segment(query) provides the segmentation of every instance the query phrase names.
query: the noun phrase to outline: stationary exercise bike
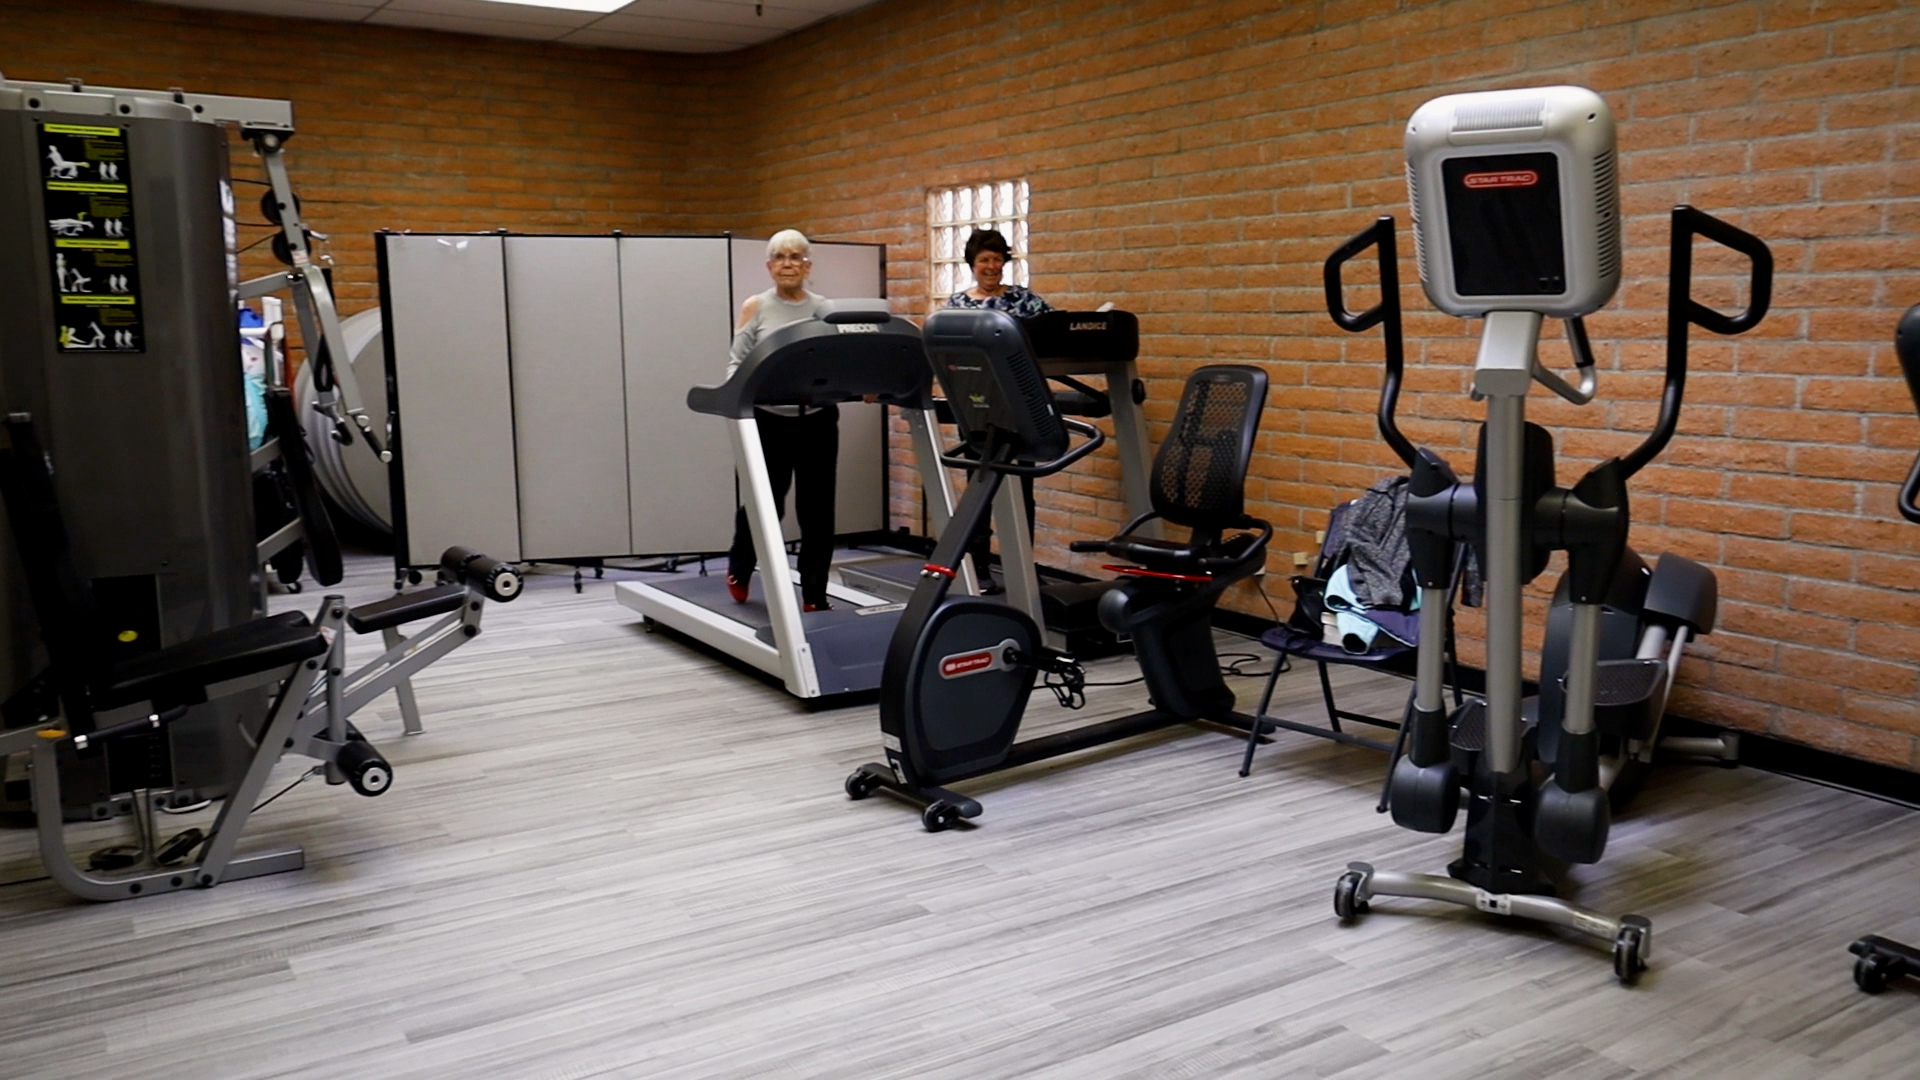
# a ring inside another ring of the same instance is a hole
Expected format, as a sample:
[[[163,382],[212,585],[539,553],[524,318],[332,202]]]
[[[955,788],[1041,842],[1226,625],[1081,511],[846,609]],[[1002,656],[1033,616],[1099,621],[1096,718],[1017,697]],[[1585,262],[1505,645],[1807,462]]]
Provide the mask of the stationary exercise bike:
[[[1772,263],[1764,242],[1686,205],[1673,210],[1665,386],[1656,427],[1634,452],[1596,465],[1570,489],[1557,485],[1552,435],[1525,420],[1525,398],[1536,381],[1577,406],[1594,400],[1598,378],[1582,317],[1607,304],[1620,278],[1621,246],[1612,115],[1592,91],[1563,86],[1445,96],[1423,104],[1406,127],[1407,172],[1422,283],[1434,306],[1452,315],[1485,318],[1472,389],[1488,405],[1472,481],[1461,482],[1441,457],[1386,429],[1387,440],[1412,471],[1406,529],[1422,606],[1414,709],[1389,784],[1394,823],[1421,832],[1450,832],[1466,790],[1470,806],[1463,854],[1443,876],[1380,871],[1356,862],[1336,882],[1335,914],[1351,921],[1377,896],[1417,897],[1551,923],[1612,942],[1616,977],[1630,983],[1646,968],[1652,925],[1640,915],[1606,916],[1553,897],[1559,865],[1599,861],[1611,830],[1610,797],[1624,751],[1650,739],[1686,637],[1711,629],[1713,592],[1704,569],[1665,559],[1650,576],[1628,549],[1628,480],[1662,451],[1676,430],[1683,396],[1690,325],[1734,335],[1759,324],[1769,304]],[[1449,713],[1443,700],[1442,649],[1452,549],[1462,541],[1476,547],[1486,582],[1486,695]],[[1558,549],[1569,553],[1563,600],[1564,650],[1542,676],[1557,692],[1529,724],[1523,699],[1522,591]],[[1730,318],[1691,299],[1691,257],[1695,237],[1709,238],[1747,256],[1753,268],[1748,309]],[[1602,665],[1610,603],[1638,610],[1618,623],[1631,632],[1648,613],[1672,624],[1636,644],[1635,655]],[[1578,372],[1577,386],[1545,368],[1537,355],[1542,319],[1562,318]],[[1348,242],[1352,252],[1391,241],[1391,219]],[[1335,316],[1350,331],[1381,322],[1376,310]]]
[[[922,825],[935,832],[982,813],[978,801],[940,786],[1183,723],[1203,720],[1244,732],[1258,721],[1234,711],[1234,696],[1220,676],[1209,616],[1222,591],[1263,567],[1271,527],[1242,513],[1242,488],[1266,388],[1264,372],[1241,366],[1208,366],[1193,373],[1153,469],[1153,510],[1111,540],[1074,543],[1074,550],[1105,552],[1138,564],[1112,567],[1128,579],[1101,599],[1099,617],[1110,631],[1131,636],[1154,709],[1017,744],[1015,740],[1037,677],[1043,674],[1063,705],[1084,704],[1082,667],[1069,655],[1050,648],[1029,614],[996,600],[948,596],[960,560],[998,502],[1003,537],[1026,527],[1017,500],[998,498],[1007,476],[1045,476],[1064,469],[1104,443],[1098,428],[1060,415],[1018,324],[1001,312],[951,309],[928,317],[923,337],[964,442],[941,458],[947,465],[970,470],[969,486],[927,564],[890,644],[882,679],[880,718],[887,763],[866,763],[847,777],[844,790],[856,801],[884,788],[922,806]],[[1193,530],[1186,542],[1149,538],[1137,532],[1156,517]]]
[[[1853,977],[1859,988],[1868,993],[1880,993],[1892,980],[1904,977],[1920,977],[1920,948],[1875,935],[1866,935],[1852,943],[1849,951],[1857,957]],[[1904,314],[1897,327],[1895,339],[1896,351],[1916,407],[1920,410],[1920,305],[1914,305]],[[1920,458],[1915,463],[1900,492],[1898,506],[1903,518],[1920,525]]]

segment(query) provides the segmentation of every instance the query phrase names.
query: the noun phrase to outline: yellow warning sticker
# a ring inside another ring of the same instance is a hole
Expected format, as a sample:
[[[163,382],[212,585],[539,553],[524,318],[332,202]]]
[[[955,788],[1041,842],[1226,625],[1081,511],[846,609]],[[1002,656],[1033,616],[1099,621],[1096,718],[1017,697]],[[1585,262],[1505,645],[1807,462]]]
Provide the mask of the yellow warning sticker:
[[[44,185],[47,191],[119,194],[128,192],[127,184],[69,181],[49,181]]]
[[[116,127],[107,127],[60,124],[45,124],[43,129],[51,133],[90,136],[98,136],[117,137],[122,135],[121,129]]]

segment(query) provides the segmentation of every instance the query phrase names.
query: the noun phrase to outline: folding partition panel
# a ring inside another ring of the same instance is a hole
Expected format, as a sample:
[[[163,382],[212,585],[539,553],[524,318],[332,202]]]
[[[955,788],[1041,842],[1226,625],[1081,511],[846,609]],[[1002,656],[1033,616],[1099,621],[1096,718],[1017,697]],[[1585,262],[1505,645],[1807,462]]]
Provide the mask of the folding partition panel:
[[[623,350],[619,241],[611,237],[510,236],[504,241],[522,557],[531,560],[623,556],[634,550],[630,526],[626,396]]]
[[[448,546],[465,545],[506,561],[522,559],[502,240],[499,236],[380,235],[379,248],[391,408],[404,420],[397,427],[392,482],[397,563],[407,566],[433,565]]]
[[[733,452],[723,421],[688,410],[685,395],[692,386],[717,384],[724,378],[733,323],[727,241],[722,237],[634,237],[621,239],[621,284],[624,319],[632,551],[640,553],[723,551],[731,542],[735,501]]]
[[[383,233],[378,236],[388,370],[399,436],[392,478],[397,566],[432,566],[446,547],[459,543],[513,561],[579,562],[611,557],[719,552],[730,544],[735,500],[733,453],[724,423],[686,408],[688,388],[721,382],[739,302],[767,288],[765,241],[712,237],[441,235]],[[856,403],[841,406],[836,532],[846,534],[886,528],[885,408]],[[884,289],[884,249],[877,245],[815,243],[813,291],[839,298],[880,296]]]

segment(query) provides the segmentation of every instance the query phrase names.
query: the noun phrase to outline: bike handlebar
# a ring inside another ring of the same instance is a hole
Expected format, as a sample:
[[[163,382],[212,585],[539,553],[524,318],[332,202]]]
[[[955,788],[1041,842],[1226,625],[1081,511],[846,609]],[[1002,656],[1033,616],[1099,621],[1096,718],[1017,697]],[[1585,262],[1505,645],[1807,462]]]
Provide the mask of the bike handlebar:
[[[959,444],[941,454],[941,461],[948,466],[972,470],[986,463],[995,471],[1011,475],[1027,477],[1041,477],[1062,471],[1104,444],[1106,437],[1095,425],[1064,416],[1059,418],[1063,426],[1083,437],[1083,441],[1071,447],[1057,459],[1028,466],[1016,465],[1010,462],[986,462],[981,458],[960,454],[967,444]]]

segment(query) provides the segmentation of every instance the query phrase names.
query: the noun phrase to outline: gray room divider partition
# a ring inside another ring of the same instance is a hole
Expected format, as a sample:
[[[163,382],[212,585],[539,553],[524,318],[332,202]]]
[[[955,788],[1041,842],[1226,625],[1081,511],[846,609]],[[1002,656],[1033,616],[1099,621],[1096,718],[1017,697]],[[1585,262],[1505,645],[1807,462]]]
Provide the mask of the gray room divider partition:
[[[724,424],[686,409],[687,388],[721,381],[738,303],[768,286],[764,241],[743,238],[382,233],[377,239],[396,448],[391,477],[397,568],[432,566],[446,546],[460,542],[515,561],[585,562],[610,557],[715,552],[728,546],[735,503],[732,453]],[[883,406],[842,405],[837,531],[844,535],[885,529],[887,460]],[[878,245],[815,243],[812,289],[829,297],[884,296],[884,249]]]

